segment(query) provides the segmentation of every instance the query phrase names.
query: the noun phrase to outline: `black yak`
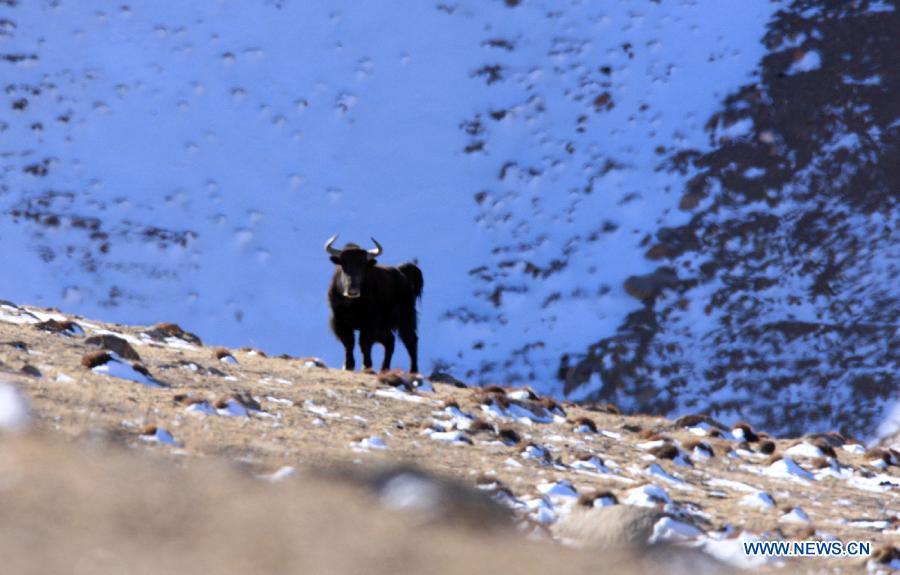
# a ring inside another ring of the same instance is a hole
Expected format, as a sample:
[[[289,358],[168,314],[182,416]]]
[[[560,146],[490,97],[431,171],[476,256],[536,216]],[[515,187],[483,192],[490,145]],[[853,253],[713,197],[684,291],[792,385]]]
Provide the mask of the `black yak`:
[[[421,297],[424,285],[422,272],[414,263],[407,263],[394,267],[377,265],[376,259],[384,250],[373,237],[376,248],[367,251],[354,244],[348,244],[342,249],[332,248],[336,235],[325,244],[326,252],[337,266],[330,284],[328,295],[332,314],[331,327],[345,349],[344,369],[351,371],[356,367],[353,352],[355,331],[360,331],[359,343],[363,358],[364,369],[372,370],[371,350],[374,343],[381,343],[385,349],[381,371],[389,370],[394,347],[394,331],[398,333],[410,356],[410,372],[418,372],[417,353],[417,323],[416,300]]]

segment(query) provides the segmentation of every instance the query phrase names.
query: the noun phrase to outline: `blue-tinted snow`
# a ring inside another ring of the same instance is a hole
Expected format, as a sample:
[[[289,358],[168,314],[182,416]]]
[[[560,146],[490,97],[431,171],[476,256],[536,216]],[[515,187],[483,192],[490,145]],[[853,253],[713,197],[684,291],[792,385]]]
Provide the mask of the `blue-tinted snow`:
[[[621,290],[624,278],[652,270],[638,242],[659,225],[676,225],[686,217],[673,211],[684,176],[660,170],[655,147],[705,149],[710,143],[702,128],[725,94],[748,79],[764,50],[759,40],[777,4],[766,0],[700,0],[693,2],[526,2],[511,10],[503,2],[461,1],[444,10],[428,2],[258,2],[108,3],[97,0],[61,1],[0,8],[18,24],[13,34],[0,38],[3,49],[39,56],[7,67],[7,82],[43,86],[42,94],[29,96],[27,113],[6,109],[0,118],[8,123],[3,146],[10,166],[49,159],[46,177],[9,169],[0,209],[4,213],[54,189],[49,207],[64,216],[57,227],[2,221],[4,252],[17,272],[0,278],[2,297],[120,322],[176,321],[215,345],[255,345],[273,353],[314,354],[340,366],[341,350],[328,332],[324,291],[331,269],[321,245],[333,232],[358,243],[373,235],[385,246],[385,264],[418,258],[427,278],[421,328],[424,369],[437,358],[470,369],[540,340],[524,357],[538,376],[535,388],[551,392],[559,355],[610,334],[638,304]],[[472,293],[481,288],[467,272],[478,265],[496,266],[502,257],[489,254],[493,245],[533,244],[526,257],[544,267],[568,244],[573,250],[569,267],[520,293],[507,293],[500,310]],[[480,113],[492,132],[483,153],[464,154],[469,138],[459,125]],[[99,218],[110,237],[107,254],[97,255],[95,242],[75,224],[74,215]],[[491,320],[483,324],[443,320],[444,312],[464,306]],[[607,160],[615,167],[593,178],[593,192],[582,194],[585,175]],[[502,80],[489,84],[476,70],[493,63],[502,66]],[[577,243],[606,219],[618,227],[589,243]],[[589,102],[606,90],[614,107],[592,112]],[[606,64],[611,67],[607,88],[587,72]],[[587,114],[590,128],[572,140],[572,124]],[[498,169],[511,157],[519,164],[498,182]],[[472,196],[488,189],[491,207],[478,207]],[[572,297],[556,305],[541,305],[557,291]],[[153,240],[153,227],[169,231],[175,240]],[[496,123],[484,115],[502,108],[508,115]],[[510,42],[512,50],[485,44],[491,38]],[[52,247],[53,257],[37,250],[36,243]],[[469,348],[476,339],[488,342],[480,351]],[[85,265],[85,254],[94,254],[96,268]]]

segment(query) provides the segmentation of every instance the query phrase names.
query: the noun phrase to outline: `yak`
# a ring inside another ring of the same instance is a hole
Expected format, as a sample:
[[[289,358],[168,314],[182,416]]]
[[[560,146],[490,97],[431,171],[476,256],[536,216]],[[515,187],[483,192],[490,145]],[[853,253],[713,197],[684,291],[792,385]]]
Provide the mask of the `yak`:
[[[359,331],[359,343],[363,358],[364,370],[370,371],[372,367],[371,351],[375,342],[384,346],[384,356],[381,371],[389,370],[395,342],[394,332],[398,333],[410,357],[410,372],[418,372],[417,346],[418,342],[416,301],[421,298],[424,286],[423,273],[414,263],[405,263],[397,267],[377,265],[376,258],[384,252],[382,247],[373,237],[374,249],[366,250],[350,242],[342,249],[333,248],[337,234],[326,242],[325,249],[331,261],[337,265],[329,287],[328,296],[331,312],[331,328],[345,348],[344,370],[355,370],[354,349],[355,332]]]

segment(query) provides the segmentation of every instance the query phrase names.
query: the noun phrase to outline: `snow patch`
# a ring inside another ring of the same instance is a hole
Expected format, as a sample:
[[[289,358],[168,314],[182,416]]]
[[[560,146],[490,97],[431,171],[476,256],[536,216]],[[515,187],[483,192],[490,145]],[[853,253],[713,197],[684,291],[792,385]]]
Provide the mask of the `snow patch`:
[[[15,432],[22,431],[27,425],[30,419],[28,407],[24,398],[13,385],[0,381],[0,431],[11,432]]]

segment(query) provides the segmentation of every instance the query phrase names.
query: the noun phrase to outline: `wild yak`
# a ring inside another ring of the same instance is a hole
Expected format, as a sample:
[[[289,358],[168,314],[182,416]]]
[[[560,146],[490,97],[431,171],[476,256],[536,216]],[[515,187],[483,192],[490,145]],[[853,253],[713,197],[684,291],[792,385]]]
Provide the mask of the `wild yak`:
[[[333,248],[337,234],[328,240],[325,247],[331,261],[337,265],[330,284],[328,295],[332,314],[331,319],[332,330],[345,348],[344,370],[352,370],[356,367],[353,352],[355,331],[360,331],[359,342],[365,370],[372,370],[371,349],[375,342],[384,346],[383,372],[389,369],[395,341],[394,330],[398,333],[410,356],[410,372],[418,372],[417,355],[417,323],[416,300],[421,297],[424,285],[422,272],[414,263],[407,263],[394,267],[377,265],[376,257],[383,253],[382,246],[372,237],[376,249],[366,250],[350,242],[342,249]]]

